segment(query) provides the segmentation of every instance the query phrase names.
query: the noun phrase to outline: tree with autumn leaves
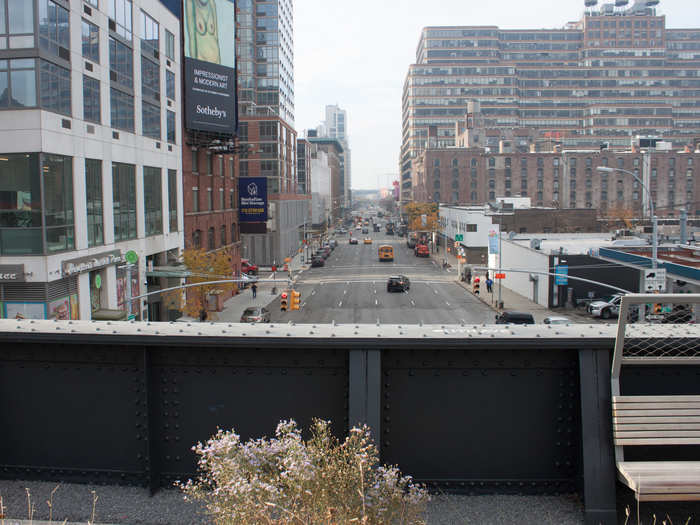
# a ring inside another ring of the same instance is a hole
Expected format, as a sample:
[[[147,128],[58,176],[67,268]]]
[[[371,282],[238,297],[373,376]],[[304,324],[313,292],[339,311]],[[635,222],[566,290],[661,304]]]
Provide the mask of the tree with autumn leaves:
[[[434,203],[409,203],[405,205],[404,210],[408,217],[408,227],[409,231],[439,231],[440,227],[439,222],[439,206]],[[425,216],[425,224],[423,221],[423,216]]]
[[[231,255],[227,249],[223,249],[209,252],[202,249],[185,249],[182,254],[182,260],[187,270],[190,275],[186,278],[186,285],[230,279],[234,279],[232,268],[232,260]],[[201,310],[207,310],[207,296],[213,292],[220,291],[224,293],[237,292],[238,288],[237,283],[218,283],[189,287],[184,290],[175,290],[166,294],[166,302],[176,307],[186,315],[192,317],[198,317]]]

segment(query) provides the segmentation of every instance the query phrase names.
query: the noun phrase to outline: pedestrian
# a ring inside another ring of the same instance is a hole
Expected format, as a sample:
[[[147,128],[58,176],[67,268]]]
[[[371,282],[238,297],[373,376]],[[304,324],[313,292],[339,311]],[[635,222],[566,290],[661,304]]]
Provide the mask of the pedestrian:
[[[207,319],[207,311],[203,308],[202,308],[199,313],[199,318],[200,322],[205,322]]]
[[[257,294],[257,287],[256,283],[253,283],[251,287],[252,295],[253,298],[256,298]]]
[[[492,289],[493,281],[489,276],[486,281],[487,291],[488,293],[492,293]]]
[[[471,283],[472,274],[470,269],[467,269],[466,273],[466,277],[465,279],[468,284]]]

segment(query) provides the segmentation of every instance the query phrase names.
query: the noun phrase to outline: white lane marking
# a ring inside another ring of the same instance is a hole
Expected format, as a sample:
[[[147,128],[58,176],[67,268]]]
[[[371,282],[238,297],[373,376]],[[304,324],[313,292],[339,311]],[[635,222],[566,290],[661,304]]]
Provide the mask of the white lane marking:
[[[342,307],[342,303],[343,304],[341,300],[338,305],[338,307]]]
[[[415,306],[415,304],[416,304],[414,300],[412,300],[410,301],[413,306]]]
[[[345,296],[347,294],[347,290],[344,290],[343,293]]]
[[[375,305],[378,305],[378,301],[379,300],[375,299]]]
[[[450,306],[450,303],[446,301],[446,305],[449,306]]]
[[[435,290],[433,290],[435,294],[438,294],[438,291],[434,289]]]
[[[378,293],[377,292],[376,288],[375,290],[374,288],[374,294]]]
[[[316,294],[316,290],[313,290],[311,294],[312,296]]]

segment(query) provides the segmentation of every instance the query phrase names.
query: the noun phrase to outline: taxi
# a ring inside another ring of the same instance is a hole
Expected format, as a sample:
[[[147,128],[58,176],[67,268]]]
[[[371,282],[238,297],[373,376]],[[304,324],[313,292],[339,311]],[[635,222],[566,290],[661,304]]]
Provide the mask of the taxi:
[[[365,238],[364,240],[364,244],[372,244],[372,239],[370,238]]]

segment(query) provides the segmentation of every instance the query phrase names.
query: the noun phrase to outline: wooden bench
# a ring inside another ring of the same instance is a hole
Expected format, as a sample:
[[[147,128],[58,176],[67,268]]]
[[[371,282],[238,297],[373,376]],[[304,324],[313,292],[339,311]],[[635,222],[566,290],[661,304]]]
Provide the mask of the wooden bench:
[[[624,461],[624,446],[683,445],[700,445],[700,396],[667,395],[669,396],[613,396],[613,431],[618,478],[635,492],[638,501],[675,501],[700,500],[700,461]]]

